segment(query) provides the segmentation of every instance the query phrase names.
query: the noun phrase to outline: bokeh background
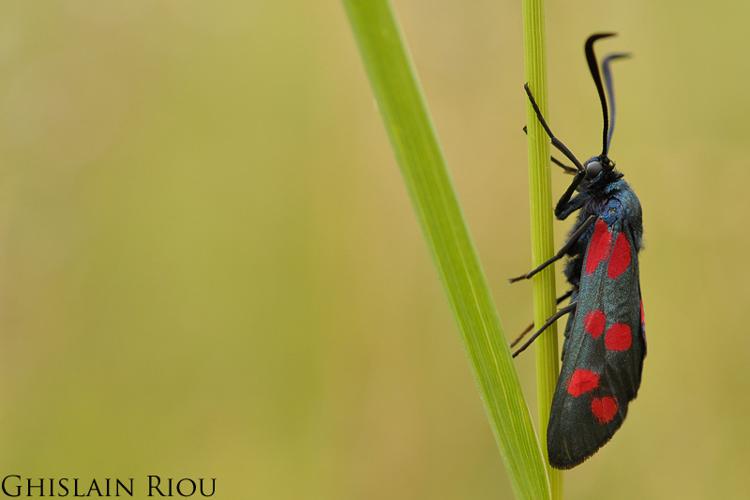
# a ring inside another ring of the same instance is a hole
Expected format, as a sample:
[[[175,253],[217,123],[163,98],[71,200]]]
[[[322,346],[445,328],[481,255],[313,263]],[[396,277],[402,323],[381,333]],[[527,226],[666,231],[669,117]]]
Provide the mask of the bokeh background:
[[[56,1],[40,2],[4,1],[0,13],[0,471],[29,475],[218,477],[218,499],[511,499],[510,487],[485,417],[457,331],[407,198],[341,6],[337,1]],[[619,114],[612,154],[643,201],[647,247],[640,257],[650,347],[641,391],[621,432],[589,462],[564,475],[567,498],[747,499],[750,452],[747,309],[750,290],[748,216],[750,212],[748,4],[734,1],[547,1],[550,119],[555,129],[582,158],[598,151],[600,112],[582,54],[583,39],[594,30],[616,30],[622,35],[601,49],[630,50],[636,58],[616,66]],[[531,318],[529,284],[509,286],[505,278],[529,267],[528,187],[526,181],[520,0],[394,0],[463,206],[509,338]],[[533,355],[516,362],[533,408]],[[553,171],[554,190],[561,194],[569,178]],[[557,224],[558,245],[570,225]]]

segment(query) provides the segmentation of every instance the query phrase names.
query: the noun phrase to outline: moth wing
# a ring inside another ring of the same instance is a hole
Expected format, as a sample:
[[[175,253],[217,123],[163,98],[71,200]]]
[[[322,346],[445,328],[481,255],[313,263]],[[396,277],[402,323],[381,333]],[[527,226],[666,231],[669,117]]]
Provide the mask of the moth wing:
[[[603,219],[598,219],[584,257],[576,311],[566,327],[567,337],[565,341],[561,372],[553,399],[547,437],[547,444],[550,464],[558,468],[571,468],[587,459],[608,441],[621,425],[627,413],[629,402],[636,397],[641,380],[642,367],[645,350],[637,254],[633,233],[624,219],[619,219],[608,225]]]

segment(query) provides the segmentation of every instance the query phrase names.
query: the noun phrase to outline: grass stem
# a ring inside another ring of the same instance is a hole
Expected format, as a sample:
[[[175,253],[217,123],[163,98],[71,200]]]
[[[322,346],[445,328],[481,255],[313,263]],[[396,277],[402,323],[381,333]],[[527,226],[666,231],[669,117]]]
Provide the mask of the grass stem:
[[[554,252],[551,186],[549,162],[549,140],[538,121],[530,104],[527,107],[529,177],[532,260],[532,268],[550,258]],[[546,113],[546,84],[543,0],[522,0],[524,44],[525,77],[543,113]],[[553,324],[536,342],[537,399],[539,420],[539,430],[543,452],[546,458],[546,435],[551,403],[559,373],[557,327]],[[533,278],[534,323],[538,327],[556,312],[555,296],[556,290],[553,264]],[[553,500],[562,499],[562,477],[560,472],[547,465]]]
[[[388,0],[343,0],[381,114],[416,213],[459,327],[494,435],[517,498],[538,500],[550,498],[549,485],[542,453],[531,423],[531,419],[489,289],[466,225],[417,78]]]

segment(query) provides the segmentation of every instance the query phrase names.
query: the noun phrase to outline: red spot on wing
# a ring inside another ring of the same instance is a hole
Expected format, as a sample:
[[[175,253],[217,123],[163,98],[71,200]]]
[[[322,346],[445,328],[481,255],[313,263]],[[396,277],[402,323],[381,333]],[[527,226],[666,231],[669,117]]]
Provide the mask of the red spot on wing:
[[[616,414],[617,414],[618,408],[617,400],[613,397],[609,396],[598,398],[593,398],[591,404],[591,410],[597,420],[601,424],[606,424],[612,421]]]
[[[632,341],[632,334],[630,326],[624,323],[614,323],[607,331],[605,335],[605,347],[611,351],[626,351],[631,347]]]
[[[601,261],[607,257],[611,241],[611,234],[606,223],[602,219],[598,219],[595,225],[594,232],[591,239],[586,259],[585,268],[586,274],[590,274],[594,272]]]
[[[623,232],[619,233],[615,243],[611,258],[610,257],[608,268],[608,277],[614,279],[620,276],[628,267],[631,261],[631,254],[630,243]]]
[[[584,320],[584,329],[595,339],[599,337],[604,331],[606,320],[605,314],[600,310],[593,310],[588,313]]]
[[[599,374],[589,370],[583,369],[576,369],[570,379],[567,390],[572,396],[577,397],[588,392],[589,392],[598,387],[599,383]]]

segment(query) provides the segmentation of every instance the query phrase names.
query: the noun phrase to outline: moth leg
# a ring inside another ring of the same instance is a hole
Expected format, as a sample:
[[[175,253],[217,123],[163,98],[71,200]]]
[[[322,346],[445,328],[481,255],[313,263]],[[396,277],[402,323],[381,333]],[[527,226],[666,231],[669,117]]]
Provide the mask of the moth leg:
[[[538,120],[551,140],[552,144],[570,160],[575,166],[579,172],[583,172],[584,168],[581,163],[564,143],[557,139],[549,127],[541,112],[529,87],[528,82],[524,86],[526,93],[533,108]]]
[[[583,171],[579,171],[575,176],[573,180],[556,204],[554,212],[556,217],[560,220],[562,220],[573,211],[579,207],[571,209],[571,203],[573,203],[571,198],[578,186],[586,175]],[[578,199],[580,197],[576,197],[574,200]]]
[[[532,330],[534,325],[532,321],[510,345],[511,348],[515,347],[523,338],[524,336]],[[572,287],[571,289],[556,299],[556,305],[558,305],[572,295],[574,290]]]
[[[568,166],[555,157],[550,155],[551,162],[560,167],[564,172],[572,175],[577,173],[578,171],[576,168]],[[522,130],[526,134],[528,133],[527,126],[524,126]]]
[[[519,349],[512,354],[512,357],[516,357],[530,346],[536,339],[542,333],[550,326],[563,316],[572,312],[576,309],[577,302],[574,302],[559,310],[544,323],[541,328],[534,333]]]
[[[592,213],[570,236],[567,241],[555,255],[535,268],[525,274],[510,279],[511,283],[526,279],[529,279],[556,261],[564,257],[580,236],[584,233],[588,226],[594,222],[597,217]]]
[[[558,220],[565,220],[569,215],[578,210],[584,205],[585,201],[582,197],[576,196],[570,200],[563,203],[562,199],[558,203],[554,211],[555,215]]]

